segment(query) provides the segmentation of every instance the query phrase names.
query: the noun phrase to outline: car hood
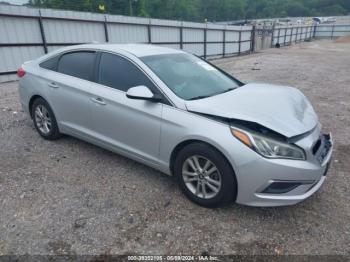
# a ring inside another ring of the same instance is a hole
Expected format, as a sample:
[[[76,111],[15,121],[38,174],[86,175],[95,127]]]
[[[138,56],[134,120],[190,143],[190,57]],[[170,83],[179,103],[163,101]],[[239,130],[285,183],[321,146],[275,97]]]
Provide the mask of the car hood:
[[[229,92],[202,99],[190,101],[186,101],[186,106],[188,111],[222,117],[232,119],[243,120],[257,123],[266,127],[287,137],[292,137],[309,131],[317,125],[318,119],[314,110],[307,98],[298,90],[292,87],[255,83],[251,83],[240,87]]]

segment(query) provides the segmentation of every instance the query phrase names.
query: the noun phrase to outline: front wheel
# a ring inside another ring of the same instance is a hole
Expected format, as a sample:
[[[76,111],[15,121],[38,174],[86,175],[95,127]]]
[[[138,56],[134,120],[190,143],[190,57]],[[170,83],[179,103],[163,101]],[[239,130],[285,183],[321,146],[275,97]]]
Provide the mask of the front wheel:
[[[183,148],[178,154],[175,160],[174,167],[174,174],[182,190],[189,199],[199,205],[212,208],[220,206],[235,201],[237,189],[237,184],[233,170],[231,166],[223,155],[218,151],[212,147],[203,143],[193,143]]]

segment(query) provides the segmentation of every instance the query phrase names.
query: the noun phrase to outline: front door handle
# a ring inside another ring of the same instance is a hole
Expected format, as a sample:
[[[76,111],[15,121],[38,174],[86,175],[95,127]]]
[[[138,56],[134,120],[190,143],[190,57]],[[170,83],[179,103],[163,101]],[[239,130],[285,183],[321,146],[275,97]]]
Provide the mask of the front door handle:
[[[97,97],[98,98],[91,98],[91,102],[92,101],[95,103],[102,105],[106,105],[105,101],[101,98]]]
[[[47,85],[53,88],[58,88],[59,87],[56,83],[52,82]]]

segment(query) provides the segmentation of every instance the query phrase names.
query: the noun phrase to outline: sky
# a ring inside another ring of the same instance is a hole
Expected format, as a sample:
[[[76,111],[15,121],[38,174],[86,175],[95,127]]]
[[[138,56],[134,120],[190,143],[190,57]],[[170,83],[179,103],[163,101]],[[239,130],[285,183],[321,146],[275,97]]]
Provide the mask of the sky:
[[[15,4],[20,5],[28,2],[28,0],[1,0],[12,4]]]

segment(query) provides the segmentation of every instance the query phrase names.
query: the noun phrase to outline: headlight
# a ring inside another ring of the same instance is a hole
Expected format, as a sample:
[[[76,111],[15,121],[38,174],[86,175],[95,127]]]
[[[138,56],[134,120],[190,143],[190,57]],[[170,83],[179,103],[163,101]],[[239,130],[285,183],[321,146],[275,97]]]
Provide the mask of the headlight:
[[[263,156],[269,158],[283,158],[299,160],[304,160],[306,159],[304,151],[300,148],[294,145],[278,141],[274,139],[263,136],[262,135],[244,130],[231,127],[231,132],[237,139]]]

